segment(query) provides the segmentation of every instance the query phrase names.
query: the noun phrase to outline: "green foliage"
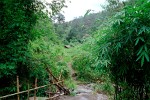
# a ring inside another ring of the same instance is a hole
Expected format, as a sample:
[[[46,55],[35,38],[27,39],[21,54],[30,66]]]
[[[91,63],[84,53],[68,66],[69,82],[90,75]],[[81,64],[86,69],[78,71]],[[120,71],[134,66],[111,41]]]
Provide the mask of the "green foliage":
[[[108,65],[106,68],[110,74],[110,76],[112,80],[115,84],[115,93],[116,91],[115,99],[119,99],[120,100],[124,99],[141,100],[145,98],[146,100],[150,82],[149,84],[150,76],[150,72],[148,71],[149,67],[148,67],[150,63],[149,62],[150,52],[148,48],[150,48],[150,33],[150,23],[149,25],[150,19],[150,15],[149,11],[150,5],[149,1],[145,0],[137,2],[134,4],[126,5],[124,9],[117,13],[114,19],[111,27],[108,26],[106,29],[102,30],[99,37],[98,42],[101,46],[99,50],[99,60],[104,59],[108,60]]]
[[[77,56],[73,59],[74,60],[73,67],[73,68],[79,72],[77,73],[79,78],[84,79],[90,80],[94,79],[93,74],[92,76],[92,72],[91,68],[92,70],[91,66],[92,62],[90,58],[88,58],[90,57],[86,55],[88,54],[82,54],[78,56]]]
[[[14,91],[10,91],[9,86],[12,86],[10,85],[15,83],[14,82],[16,75],[20,75],[20,77],[28,78],[28,72],[29,74],[28,68],[29,70],[28,65],[31,62],[28,60],[29,54],[27,51],[27,46],[29,42],[29,40],[33,38],[33,36],[34,35],[30,34],[30,30],[31,30],[36,21],[36,17],[34,13],[34,9],[33,2],[35,1],[29,0],[24,1],[22,0],[5,0],[0,2],[2,8],[0,11],[0,20],[1,18],[0,25],[0,56],[0,66],[0,81],[1,85],[0,88],[4,87],[8,87],[1,90],[3,92],[1,95],[4,93],[8,93],[16,91],[14,90],[16,89],[11,89]],[[5,84],[3,83],[4,81],[5,83]]]
[[[109,3],[107,5],[103,6],[105,10],[109,11],[109,14],[110,16],[116,14],[114,13],[118,12],[123,8],[124,4],[124,0],[105,0]],[[134,1],[135,0],[133,0],[133,1]]]
[[[44,6],[42,3],[34,0],[1,0],[0,3],[1,8],[0,11],[0,65],[0,96],[16,92],[16,88],[13,87],[16,86],[16,76],[18,75],[20,78],[21,88],[19,89],[24,90],[26,86],[27,85],[22,83],[28,83],[33,84],[33,81],[37,75],[39,80],[39,85],[43,84],[41,82],[46,83],[47,81],[43,82],[45,78],[49,77],[48,76],[44,70],[42,66],[45,66],[41,64],[43,64],[38,61],[39,59],[44,61],[44,64],[48,62],[49,63],[48,59],[52,59],[49,56],[53,56],[52,58],[59,52],[58,46],[55,47],[53,45],[52,43],[58,44],[57,39],[58,41],[57,37],[53,32],[52,23],[48,23],[50,22],[47,17],[43,12],[41,12]],[[55,1],[53,0],[53,1],[50,5],[54,7],[50,10],[52,10],[51,15],[53,15],[59,11],[64,5],[64,0]],[[67,70],[62,70],[65,71],[65,75],[69,74]],[[40,57],[37,61],[32,61],[36,59],[35,57]],[[40,19],[41,21],[38,20],[37,25],[36,23],[37,19]],[[54,47],[53,49],[50,49],[50,46]],[[51,53],[48,51],[50,50],[54,51]],[[46,53],[50,54],[52,55],[46,55]],[[35,53],[35,56],[31,55]],[[38,63],[33,66],[36,62]],[[40,29],[34,29],[36,28],[34,27],[38,28]],[[48,44],[49,41],[51,45]],[[41,65],[39,66],[35,66],[37,65]],[[38,67],[39,69],[35,68]],[[63,69],[65,69],[64,66]],[[53,61],[52,64],[54,63]]]
[[[110,83],[110,79],[107,79],[106,81],[99,83],[97,83],[94,87],[95,92],[102,93],[109,95],[113,95],[115,91],[114,92],[114,88],[111,82]]]
[[[16,75],[20,76],[21,90],[27,89],[27,84],[30,83],[30,85],[34,84],[33,80],[37,77],[38,79],[38,85],[43,85],[48,83],[49,76],[45,69],[48,67],[57,78],[62,75],[61,79],[65,80],[65,85],[71,89],[76,88],[75,84],[70,78],[68,64],[72,63],[73,70],[77,71],[77,79],[88,82],[96,82],[95,91],[100,92],[100,91],[107,94],[113,94],[114,90],[111,84],[115,84],[115,99],[124,100],[140,100],[147,99],[150,91],[150,71],[149,73],[150,56],[150,4],[149,0],[131,0],[123,2],[119,0],[108,0],[110,5],[107,5],[105,10],[99,13],[88,15],[89,11],[84,16],[69,22],[63,23],[64,19],[64,16],[58,13],[63,6],[64,8],[65,0],[53,0],[52,3],[48,4],[52,11],[50,14],[51,18],[54,14],[58,14],[58,18],[59,24],[55,24],[55,30],[51,20],[45,13],[41,12],[44,8],[44,4],[40,1],[28,0],[25,1],[21,0],[5,0],[0,2],[1,7],[0,14],[0,62],[0,96],[10,93],[14,93],[17,89],[13,87],[16,85]],[[63,42],[70,45],[69,49],[64,48],[61,42],[62,37]],[[43,95],[46,88],[42,90],[39,90],[38,95]],[[50,89],[55,90],[53,86]],[[24,94],[22,99],[25,99]]]
[[[38,83],[39,85],[43,85],[48,83],[48,79],[49,79],[47,71],[45,69],[48,67],[52,72],[54,76],[58,78],[59,77],[61,76],[61,78],[64,82],[64,83],[68,88],[73,89],[75,88],[74,83],[70,78],[70,71],[67,66],[67,64],[69,60],[67,60],[68,58],[66,55],[66,51],[63,49],[65,49],[61,43],[60,39],[59,41],[58,38],[58,37],[54,31],[52,22],[48,19],[50,18],[46,18],[44,19],[39,19],[36,24],[32,31],[33,33],[31,34],[34,34],[38,36],[34,41],[30,41],[29,49],[30,55],[31,53],[30,60],[31,61],[32,61],[31,65],[30,65],[32,70],[35,70],[33,71],[32,72],[31,77],[38,77]],[[51,89],[53,91],[57,90],[56,89],[56,87],[52,86]],[[41,94],[45,92],[41,90],[39,95],[43,95]]]
[[[64,81],[64,83],[70,90],[74,90],[76,87],[76,82],[72,79],[68,79]],[[73,93],[72,92],[72,94],[73,94]]]
[[[107,19],[108,11],[104,11],[97,13],[93,13],[86,15],[87,16],[77,18],[69,22],[61,23],[62,24],[56,23],[55,25],[56,33],[59,34],[60,38],[64,41],[65,44],[67,42],[65,41],[72,42],[72,40],[76,40],[81,43],[83,43],[84,39],[90,36],[93,32],[97,30],[98,27],[102,27],[100,26],[104,24],[101,23],[104,23]]]
[[[31,65],[33,70],[34,68],[34,72],[32,72],[32,75],[37,75],[35,76],[42,80],[42,81],[44,85],[44,80],[42,78],[47,77],[47,73],[45,69],[48,67],[52,70],[53,74],[58,77],[60,74],[61,71],[63,77],[67,78],[69,73],[69,71],[66,66],[66,62],[63,59],[63,48],[55,33],[54,32],[53,26],[51,21],[47,18],[43,19],[39,19],[38,22],[32,31],[33,33],[31,34],[37,34],[40,36],[35,39],[35,40],[30,42],[29,48],[30,54],[31,52],[31,56],[30,60],[32,61]]]
[[[72,66],[75,71],[77,74],[77,80],[78,80],[85,83],[95,83],[94,87],[95,92],[102,93],[109,95],[113,95],[114,93],[114,88],[109,77],[108,73],[106,69],[106,65],[108,68],[108,64],[107,66],[109,60],[107,59],[102,58],[101,60],[97,58],[99,58],[98,49],[99,51],[99,46],[97,38],[95,40],[95,37],[87,37],[82,44],[78,43],[79,44],[74,45],[74,47],[70,48],[68,51],[72,59]],[[98,37],[97,35],[96,37]],[[105,51],[104,52],[105,54]]]
[[[98,46],[98,45],[94,43],[96,42],[95,39],[92,37],[88,37],[90,38],[87,38],[83,44],[76,44],[79,46],[75,46],[70,52],[74,52],[72,53],[72,57],[73,69],[77,71],[77,78],[82,81],[91,82],[95,82],[104,80],[105,75],[106,75],[104,68],[104,62],[102,65],[102,62],[97,62],[97,58],[98,56],[96,52],[95,51],[97,50],[95,50]],[[94,44],[94,48],[93,46]]]

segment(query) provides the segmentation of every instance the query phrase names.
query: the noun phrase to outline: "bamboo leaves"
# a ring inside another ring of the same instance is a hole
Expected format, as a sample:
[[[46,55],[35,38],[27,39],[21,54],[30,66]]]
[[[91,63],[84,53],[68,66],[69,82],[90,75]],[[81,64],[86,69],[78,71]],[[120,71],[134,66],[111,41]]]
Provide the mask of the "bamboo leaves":
[[[138,58],[135,60],[137,61],[141,59],[141,66],[143,66],[144,62],[144,60],[145,58],[148,63],[150,61],[149,58],[148,50],[147,45],[145,45],[143,46],[139,49],[137,54]]]
[[[142,87],[147,85],[145,84],[150,84],[149,79],[150,81],[150,72],[148,71],[150,62],[150,15],[149,10],[150,12],[149,4],[150,6],[150,2],[145,2],[148,0],[143,0],[131,6],[127,5],[123,11],[125,12],[125,16],[119,15],[115,16],[115,20],[112,22],[114,22],[111,27],[111,31],[107,30],[110,35],[109,36],[111,37],[107,37],[108,35],[105,36],[105,38],[109,38],[107,41],[106,39],[104,44],[110,42],[111,40],[111,45],[107,48],[110,48],[102,54],[109,54],[110,58],[110,64],[109,68],[111,77],[113,77],[112,79],[115,83],[115,84],[120,86],[124,88],[121,84],[125,82],[126,83],[127,83],[131,90],[133,87],[140,88],[144,89],[141,91],[144,91],[145,87],[144,88]],[[132,99],[139,100],[137,99],[142,98],[144,97],[139,97],[139,93],[135,93],[133,97],[129,94],[130,95]],[[134,85],[136,84],[140,85],[137,87]],[[139,89],[135,90],[138,91],[138,90]],[[119,99],[121,98],[116,98]]]
[[[139,43],[140,39],[142,42],[146,42],[145,41],[143,37],[138,37],[139,38],[136,38],[135,46]]]

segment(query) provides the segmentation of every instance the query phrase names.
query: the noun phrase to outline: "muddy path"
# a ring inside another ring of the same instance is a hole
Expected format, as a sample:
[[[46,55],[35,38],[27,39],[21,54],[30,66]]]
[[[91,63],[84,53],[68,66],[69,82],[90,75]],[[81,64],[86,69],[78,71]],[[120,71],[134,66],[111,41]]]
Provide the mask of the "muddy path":
[[[109,100],[107,95],[98,93],[97,94],[94,90],[94,83],[86,84],[81,83],[77,80],[76,79],[76,71],[72,68],[72,64],[70,61],[68,64],[68,67],[70,71],[71,75],[70,75],[74,81],[76,81],[77,84],[78,82],[76,89],[71,92],[73,93],[71,93],[72,95],[66,95],[60,96],[57,98],[53,100]],[[37,98],[37,100],[46,100],[49,98],[44,98],[41,97]],[[32,97],[28,100],[34,100],[34,98]]]
[[[60,96],[58,100],[108,100],[108,97],[106,95],[97,93],[95,92],[93,86],[95,85],[93,84],[78,84],[76,89],[73,91],[71,92],[75,95],[73,96]],[[72,63],[70,61],[68,64],[69,71],[70,69],[71,76],[73,80],[77,81],[76,78],[76,74],[75,76],[76,72],[72,67]]]
[[[73,91],[75,95],[76,96],[63,96],[59,97],[59,99],[57,100],[108,100],[108,97],[107,96],[103,94],[99,94],[95,92],[94,92],[93,88],[93,84],[81,85],[82,84],[78,85],[76,89]]]

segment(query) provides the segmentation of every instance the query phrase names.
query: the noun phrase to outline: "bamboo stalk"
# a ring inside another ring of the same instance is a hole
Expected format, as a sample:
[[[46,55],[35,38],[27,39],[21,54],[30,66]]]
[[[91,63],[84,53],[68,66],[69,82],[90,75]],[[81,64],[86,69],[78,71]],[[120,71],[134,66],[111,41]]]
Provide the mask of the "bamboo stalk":
[[[49,84],[49,92],[51,88]],[[50,75],[49,76],[49,80],[51,80]],[[50,94],[48,94],[49,99],[50,98]],[[50,85],[50,82],[49,83]]]
[[[35,89],[34,92],[34,100],[36,100],[36,91],[38,90]],[[35,78],[35,88],[38,86],[37,85],[37,78]]]
[[[46,87],[52,84],[48,84],[49,85],[45,85],[34,88],[24,91],[18,92],[20,93],[15,93],[7,95],[0,97],[0,99],[5,98],[16,95],[28,92],[28,91],[32,91],[36,89],[36,90],[42,88]],[[53,84],[57,84],[62,82],[61,80],[60,82],[54,83]]]
[[[56,86],[58,86],[56,87],[60,90],[59,91],[63,90],[66,95],[70,94],[70,92],[67,88],[66,90],[63,85],[59,83],[57,84],[53,84]],[[55,82],[56,82],[60,81],[54,76],[49,68],[46,68],[46,69],[48,72],[53,78]]]
[[[28,82],[28,87],[27,96],[27,100],[29,100],[30,93],[29,88],[30,90],[29,84]]]
[[[19,76],[17,76],[17,93],[19,93]],[[17,94],[17,100],[20,100],[19,94]]]
[[[53,77],[56,82],[58,82],[58,80],[47,67],[46,69],[51,76]]]

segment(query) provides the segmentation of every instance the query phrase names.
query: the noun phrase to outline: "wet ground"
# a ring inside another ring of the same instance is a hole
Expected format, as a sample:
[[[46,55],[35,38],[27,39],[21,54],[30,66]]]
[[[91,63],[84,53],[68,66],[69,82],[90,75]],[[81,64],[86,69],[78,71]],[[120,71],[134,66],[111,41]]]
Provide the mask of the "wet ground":
[[[75,90],[73,92],[74,96],[60,96],[58,100],[108,100],[108,97],[107,96],[103,94],[99,94],[95,92],[94,92],[93,88],[94,84],[88,84],[84,85],[86,84],[82,85],[84,84],[79,84]],[[71,73],[71,77],[75,80],[76,80],[76,77],[75,73],[76,73],[72,68],[72,64],[70,63],[72,62],[68,63],[68,67],[69,67]]]
[[[75,95],[76,96],[62,96],[57,100],[108,100],[108,97],[106,95],[102,94],[95,93],[92,88],[92,84],[87,84],[89,85],[78,85],[77,89],[74,91]]]
[[[82,84],[78,85],[76,89],[73,91],[74,95],[75,96],[70,96],[64,95],[66,96],[61,96],[57,99],[53,99],[56,100],[108,100],[108,97],[107,96],[103,94],[99,94],[95,92],[94,91],[92,87],[93,87],[93,84],[81,85]],[[48,98],[37,97],[37,100],[47,100]],[[32,98],[31,96],[30,100],[34,100],[33,96]]]

